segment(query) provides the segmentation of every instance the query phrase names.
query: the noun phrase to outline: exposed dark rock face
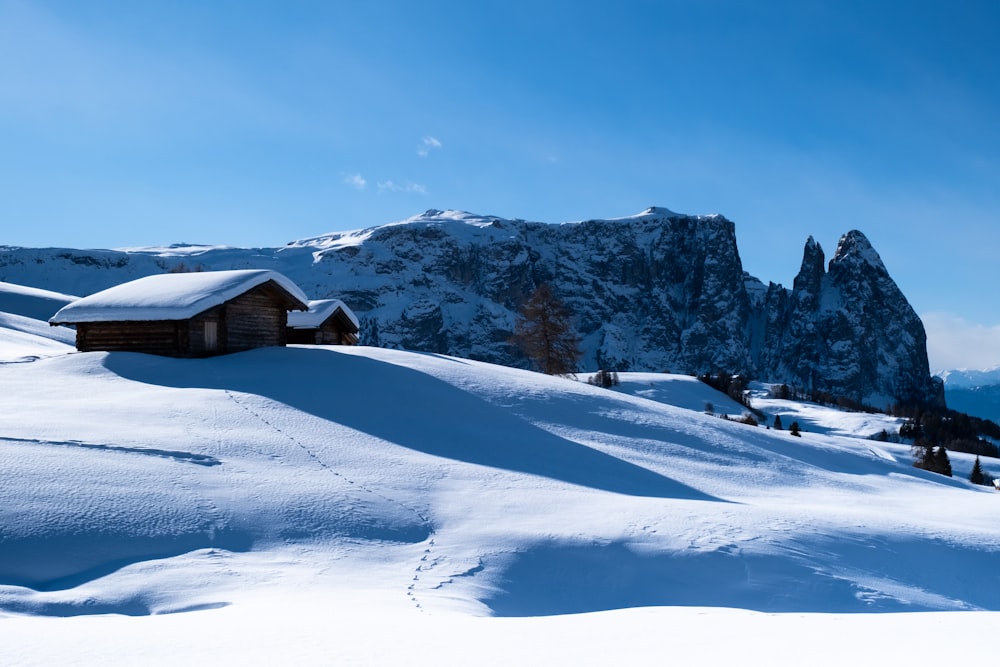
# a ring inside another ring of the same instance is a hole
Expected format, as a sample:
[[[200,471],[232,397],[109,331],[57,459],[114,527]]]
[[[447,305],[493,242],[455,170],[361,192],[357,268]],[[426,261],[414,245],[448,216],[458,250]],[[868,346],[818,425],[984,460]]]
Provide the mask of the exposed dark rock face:
[[[863,234],[855,229],[841,237],[828,269],[824,271],[822,249],[810,238],[806,245],[802,267],[795,280],[781,330],[785,332],[776,346],[777,357],[760,371],[774,377],[789,378],[789,382],[805,387],[815,387],[836,395],[883,406],[896,400],[907,402],[937,402],[941,400],[941,386],[930,379],[926,350],[926,335],[921,321],[889,275],[880,257]],[[780,310],[774,316],[778,322],[782,320]]]
[[[585,351],[584,368],[686,372],[738,371],[766,381],[785,382],[879,405],[898,399],[930,401],[940,392],[929,376],[924,328],[865,237],[854,230],[844,236],[827,268],[822,248],[811,238],[806,243],[802,265],[791,290],[772,283],[767,286],[742,272],[733,223],[721,216],[685,216],[655,207],[633,217],[556,225],[433,210],[402,223],[299,241],[278,249],[176,248],[127,252],[0,248],[0,280],[82,295],[123,281],[169,269],[180,263],[212,269],[259,267],[278,270],[296,281],[311,298],[341,297],[362,318],[362,343],[442,353],[512,365],[526,363],[508,342],[518,310],[536,286],[546,281],[576,315]]]

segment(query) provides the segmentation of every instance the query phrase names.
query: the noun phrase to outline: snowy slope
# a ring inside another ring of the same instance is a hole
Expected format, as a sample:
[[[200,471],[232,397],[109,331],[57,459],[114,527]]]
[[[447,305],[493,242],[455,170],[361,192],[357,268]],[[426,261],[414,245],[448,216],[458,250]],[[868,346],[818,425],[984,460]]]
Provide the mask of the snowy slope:
[[[75,333],[67,329],[51,327],[45,321],[63,306],[73,301],[76,297],[54,292],[4,282],[0,282],[0,363],[27,361],[42,357],[64,354],[74,349]]]
[[[947,628],[957,640],[996,622],[1000,602],[1000,527],[995,520],[1000,494],[914,469],[906,447],[839,435],[850,427],[808,428],[802,437],[726,421],[701,413],[706,397],[721,411],[738,408],[685,376],[624,375],[617,390],[446,356],[369,348],[289,347],[197,360],[171,359],[128,353],[71,353],[18,364],[0,364],[0,471],[0,622],[8,628],[0,655],[10,664],[136,664],[302,662],[313,664],[557,664],[663,663],[664,650],[682,661],[700,656],[704,639],[725,633],[740,645],[699,660],[709,664],[767,650],[770,664],[793,664],[813,638],[851,629],[865,653],[924,658],[940,654],[917,649],[921,628]],[[838,641],[818,661],[850,656],[852,647]],[[965,612],[956,616],[884,614],[905,611]],[[971,462],[955,454],[956,475],[967,474]],[[838,421],[816,414],[816,425]]]
[[[0,282],[0,312],[18,315],[42,321],[46,321],[62,307],[77,299],[77,297],[56,292],[5,282]]]
[[[33,360],[37,358],[63,354],[75,350],[75,332],[65,329],[52,328],[47,323],[23,316],[0,312],[0,363]]]

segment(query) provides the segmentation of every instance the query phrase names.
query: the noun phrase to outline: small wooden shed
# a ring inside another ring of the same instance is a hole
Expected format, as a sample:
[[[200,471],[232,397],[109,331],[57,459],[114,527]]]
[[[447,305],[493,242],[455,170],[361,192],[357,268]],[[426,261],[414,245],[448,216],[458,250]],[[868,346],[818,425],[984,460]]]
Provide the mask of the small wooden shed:
[[[61,309],[49,321],[51,325],[76,326],[76,348],[81,351],[135,351],[175,357],[204,357],[268,346],[281,346],[287,343],[287,318],[289,310],[306,310],[308,299],[290,279],[274,271],[253,269],[154,275],[119,285],[72,302]]]
[[[341,301],[336,299],[310,301],[308,311],[288,313],[288,342],[299,344],[344,345],[354,345],[358,343],[359,321],[352,311]]]

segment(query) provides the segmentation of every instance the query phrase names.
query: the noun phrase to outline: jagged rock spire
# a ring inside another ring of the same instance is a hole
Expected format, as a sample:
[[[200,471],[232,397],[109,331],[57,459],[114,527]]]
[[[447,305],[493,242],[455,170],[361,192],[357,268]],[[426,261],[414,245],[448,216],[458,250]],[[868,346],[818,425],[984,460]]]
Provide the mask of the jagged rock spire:
[[[810,235],[804,247],[802,264],[793,284],[793,289],[797,292],[801,293],[818,294],[821,287],[823,277],[825,273],[825,257],[821,246]]]

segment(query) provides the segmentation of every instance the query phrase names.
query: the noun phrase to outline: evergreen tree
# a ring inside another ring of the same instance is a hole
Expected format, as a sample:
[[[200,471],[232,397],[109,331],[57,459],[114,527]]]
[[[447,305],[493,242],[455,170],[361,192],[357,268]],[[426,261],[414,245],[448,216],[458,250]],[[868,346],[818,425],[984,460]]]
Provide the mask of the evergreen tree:
[[[926,440],[922,439],[917,439],[911,447],[911,454],[914,460],[913,466],[922,469],[930,471],[935,471],[935,457],[933,444]]]
[[[781,420],[780,415],[776,415],[773,424],[773,428],[776,430],[783,430],[783,426]]]
[[[616,371],[599,370],[595,375],[588,378],[588,383],[593,385],[600,386],[604,388],[610,388],[619,385],[620,383],[618,375]]]
[[[511,341],[518,346],[535,367],[542,372],[552,375],[566,375],[575,372],[582,353],[580,349],[580,339],[574,328],[570,311],[559,301],[546,283],[538,286],[532,295],[522,308]]]
[[[935,467],[934,468],[934,472],[951,477],[952,475],[952,468],[948,457],[946,448],[943,446],[939,446],[936,451],[934,458]]]
[[[970,482],[979,485],[984,485],[987,483],[981,465],[979,456],[977,454],[969,479]]]
[[[797,437],[801,437],[799,425],[797,421],[793,421],[789,428],[790,434]]]
[[[926,440],[917,440],[911,450],[915,460],[913,465],[922,469],[951,477],[953,473],[948,455],[947,454],[947,449],[943,446],[934,447],[932,443]]]

